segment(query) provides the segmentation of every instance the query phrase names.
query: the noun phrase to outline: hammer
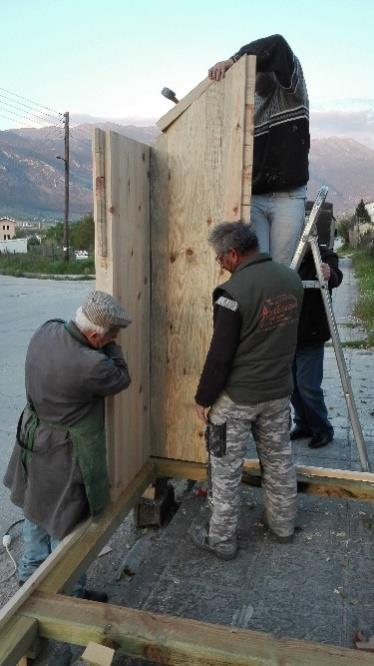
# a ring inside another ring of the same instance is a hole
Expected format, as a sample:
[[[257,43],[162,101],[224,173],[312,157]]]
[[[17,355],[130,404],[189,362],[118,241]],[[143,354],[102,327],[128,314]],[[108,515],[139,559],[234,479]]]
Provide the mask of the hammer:
[[[179,101],[176,97],[175,93],[170,88],[164,87],[161,91],[161,93],[163,96],[176,104],[180,102]]]

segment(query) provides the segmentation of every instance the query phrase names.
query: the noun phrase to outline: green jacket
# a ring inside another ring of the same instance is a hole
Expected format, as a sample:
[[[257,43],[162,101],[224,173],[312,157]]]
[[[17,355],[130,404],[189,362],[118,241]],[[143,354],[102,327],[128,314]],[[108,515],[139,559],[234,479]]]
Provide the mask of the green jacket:
[[[238,404],[255,404],[284,397],[291,394],[293,386],[292,377],[292,363],[296,346],[298,322],[303,296],[302,284],[296,272],[283,265],[272,261],[269,255],[261,253],[241,263],[228,281],[217,288],[214,293],[215,301],[223,290],[238,302],[242,321],[240,341],[232,363],[232,368],[225,389],[230,398]]]

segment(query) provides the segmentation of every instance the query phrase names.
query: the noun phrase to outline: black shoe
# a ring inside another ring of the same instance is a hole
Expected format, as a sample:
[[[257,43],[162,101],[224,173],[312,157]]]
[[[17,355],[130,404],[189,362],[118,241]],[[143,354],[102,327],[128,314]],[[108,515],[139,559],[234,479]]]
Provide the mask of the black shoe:
[[[333,441],[333,434],[325,433],[326,434],[321,433],[323,434],[315,434],[312,438],[308,445],[310,448],[314,449],[323,447],[329,444],[329,443]]]
[[[89,600],[103,603],[107,603],[108,601],[108,596],[106,593],[100,592],[94,590],[90,590],[86,589],[83,594],[82,598],[85,599]]]
[[[298,439],[311,438],[313,435],[312,431],[311,431],[306,428],[300,428],[296,426],[291,430],[290,435],[290,440],[293,441]]]

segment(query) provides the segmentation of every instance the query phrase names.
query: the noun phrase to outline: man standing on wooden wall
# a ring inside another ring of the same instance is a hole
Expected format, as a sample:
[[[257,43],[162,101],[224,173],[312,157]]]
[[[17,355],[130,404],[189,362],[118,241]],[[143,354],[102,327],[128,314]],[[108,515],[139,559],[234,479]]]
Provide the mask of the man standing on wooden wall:
[[[292,391],[292,364],[296,346],[298,322],[303,296],[302,283],[296,272],[271,260],[270,255],[258,252],[258,239],[250,225],[240,222],[219,224],[210,234],[209,243],[214,247],[220,266],[232,274],[229,280],[213,291],[214,313],[214,332],[195,398],[197,415],[207,426],[207,443],[210,454],[213,510],[208,527],[195,526],[192,531],[192,538],[196,545],[212,552],[222,559],[233,559],[238,551],[236,533],[239,514],[241,477],[248,433],[252,431],[262,469],[266,522],[277,541],[286,542],[292,540],[296,513],[296,477],[289,434],[289,402]]]
[[[258,238],[261,251],[270,253],[274,260],[289,265],[293,256],[305,222],[306,185],[308,181],[308,155],[310,146],[309,127],[309,105],[307,91],[300,63],[283,37],[278,34],[248,43],[229,59],[216,63],[209,71],[209,77],[217,81],[224,77],[226,71],[244,54],[257,56],[257,70],[255,90],[254,149],[251,212],[251,220]]]
[[[104,510],[109,500],[109,484],[107,471],[104,414],[104,398],[118,393],[128,387],[131,380],[120,346],[114,343],[120,329],[128,326],[131,320],[123,308],[111,295],[101,291],[92,291],[77,312],[74,321],[66,322],[59,319],[47,321],[35,332],[28,347],[25,370],[27,404],[19,420],[16,441],[4,480],[5,485],[10,488],[12,502],[22,508],[25,516],[23,532],[24,550],[18,572],[20,586],[26,581],[57,545],[61,539],[71,532],[78,523],[90,515],[95,516]],[[77,584],[73,595],[97,601],[106,601],[108,595],[85,589],[85,575]]]

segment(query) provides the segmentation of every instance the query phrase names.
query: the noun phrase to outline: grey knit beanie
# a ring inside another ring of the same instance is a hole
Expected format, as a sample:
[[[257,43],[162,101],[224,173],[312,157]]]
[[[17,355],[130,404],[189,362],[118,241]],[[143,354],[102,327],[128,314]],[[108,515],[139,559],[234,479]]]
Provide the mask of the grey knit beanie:
[[[104,327],[118,327],[125,328],[131,323],[131,319],[123,307],[108,293],[98,290],[90,292],[86,300],[82,306],[82,312],[93,324]]]

